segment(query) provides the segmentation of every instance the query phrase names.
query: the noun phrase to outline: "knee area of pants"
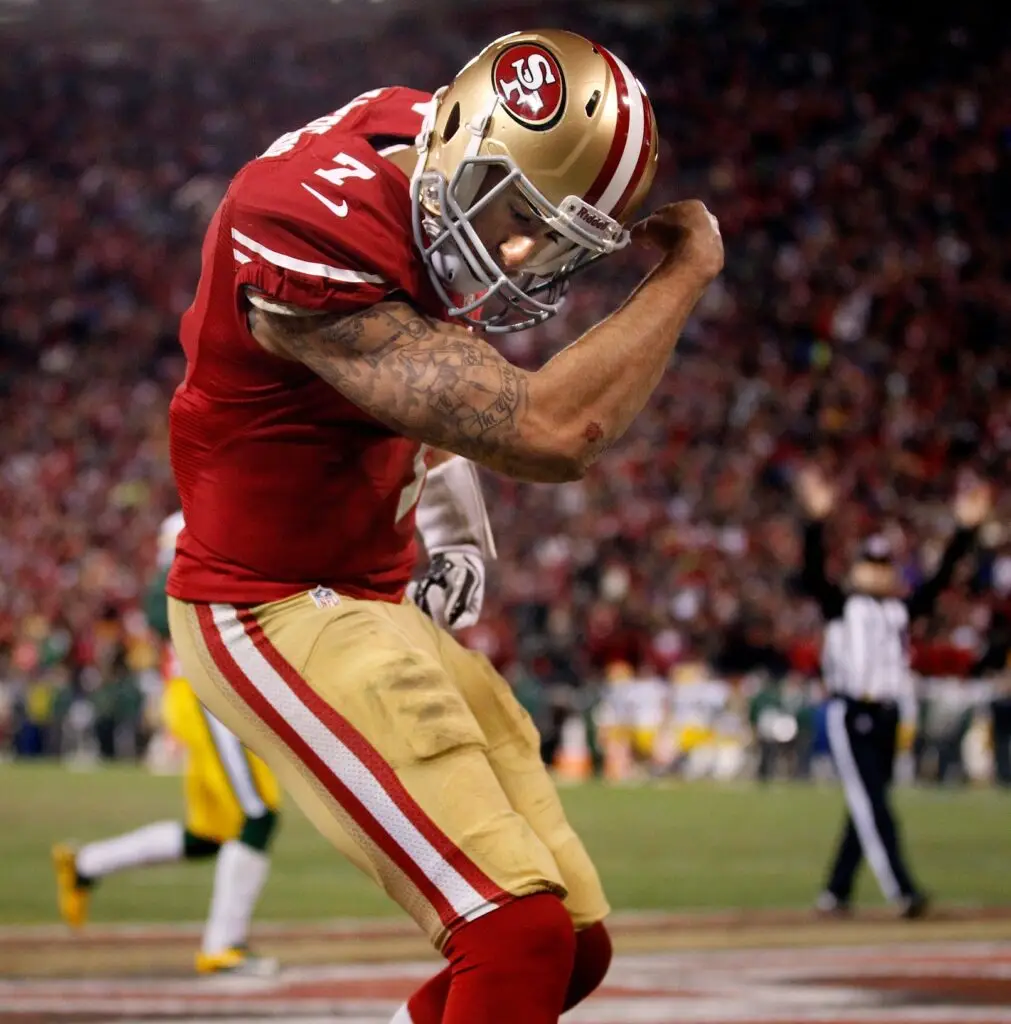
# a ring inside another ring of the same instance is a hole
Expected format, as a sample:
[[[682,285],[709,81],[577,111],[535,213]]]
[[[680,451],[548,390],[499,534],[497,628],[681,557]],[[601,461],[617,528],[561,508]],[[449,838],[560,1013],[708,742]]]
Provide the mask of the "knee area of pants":
[[[257,851],[266,852],[269,847],[277,828],[279,817],[278,812],[268,811],[264,814],[255,818],[246,818],[238,837],[240,842]]]
[[[221,844],[218,839],[200,835],[187,830],[183,834],[183,858],[197,860],[216,856],[220,848]]]

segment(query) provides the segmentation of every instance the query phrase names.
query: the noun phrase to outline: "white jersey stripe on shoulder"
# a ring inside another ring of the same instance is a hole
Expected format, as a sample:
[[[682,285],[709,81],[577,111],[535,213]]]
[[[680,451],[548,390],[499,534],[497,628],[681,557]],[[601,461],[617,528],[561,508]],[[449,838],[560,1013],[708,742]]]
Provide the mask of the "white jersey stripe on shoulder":
[[[251,263],[252,257],[233,247],[233,256],[239,264]]]
[[[233,228],[231,234],[233,241],[278,267],[337,282],[352,283],[384,284],[383,279],[378,276],[329,265],[301,260],[273,250]]]
[[[594,206],[603,213],[609,214],[613,211],[633,177],[644,141],[646,125],[646,112],[643,97],[636,79],[625,63],[612,53],[608,51],[618,67],[624,81],[628,98],[629,110],[629,128],[620,160],[608,186]]]

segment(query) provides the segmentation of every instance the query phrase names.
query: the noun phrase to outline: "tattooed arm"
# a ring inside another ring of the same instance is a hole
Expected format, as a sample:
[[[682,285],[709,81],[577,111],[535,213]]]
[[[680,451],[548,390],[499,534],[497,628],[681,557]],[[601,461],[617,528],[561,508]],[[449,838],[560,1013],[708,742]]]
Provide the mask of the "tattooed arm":
[[[464,456],[516,478],[537,481],[560,481],[578,478],[627,428],[646,402],[663,373],[684,324],[708,283],[722,267],[722,246],[715,223],[700,202],[670,206],[646,223],[644,233],[668,254],[619,310],[533,373],[513,366],[485,341],[461,327],[429,319],[402,302],[388,301],[354,314],[287,315],[251,307],[249,323],[254,338],[272,354],[302,362],[358,406],[403,435]]]
[[[428,319],[403,302],[386,302],[351,315],[298,316],[271,314],[254,307],[249,314],[252,334],[269,352],[303,362],[351,401],[399,433],[520,478],[538,480],[566,479],[577,474],[547,422],[539,419],[529,402],[529,374],[507,362],[489,345],[460,327]]]

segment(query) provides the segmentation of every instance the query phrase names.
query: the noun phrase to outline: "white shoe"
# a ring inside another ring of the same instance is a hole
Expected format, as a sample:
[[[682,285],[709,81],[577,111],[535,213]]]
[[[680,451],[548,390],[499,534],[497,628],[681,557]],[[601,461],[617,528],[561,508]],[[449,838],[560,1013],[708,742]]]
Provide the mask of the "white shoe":
[[[816,899],[814,908],[817,913],[826,916],[843,917],[848,916],[851,912],[848,902],[842,901],[832,893],[826,890],[820,893]]]

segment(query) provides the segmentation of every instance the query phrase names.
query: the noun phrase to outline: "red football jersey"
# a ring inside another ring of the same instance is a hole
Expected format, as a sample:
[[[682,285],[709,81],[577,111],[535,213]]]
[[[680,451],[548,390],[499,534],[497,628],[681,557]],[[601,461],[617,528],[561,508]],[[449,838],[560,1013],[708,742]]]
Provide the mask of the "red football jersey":
[[[417,442],[402,438],[355,406],[304,366],[268,354],[249,335],[242,291],[250,286],[270,298],[306,309],[349,312],[375,304],[394,291],[406,295],[418,309],[432,316],[445,316],[413,241],[409,179],[382,154],[390,147],[413,144],[432,97],[401,87],[368,92],[339,110],[281,138],[237,174],[209,226],[202,252],[202,269],[195,299],[181,321],[181,341],[187,357],[187,373],[170,407],[170,452],[185,519],[167,589],[175,598],[248,604],[277,600],[320,584],[353,597],[399,600],[415,563],[414,510],[425,477],[424,454]]]

